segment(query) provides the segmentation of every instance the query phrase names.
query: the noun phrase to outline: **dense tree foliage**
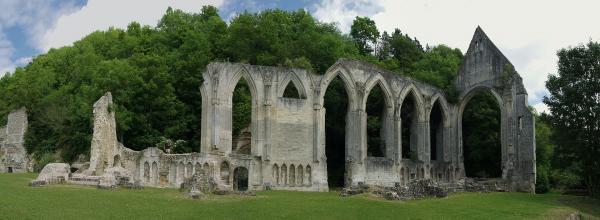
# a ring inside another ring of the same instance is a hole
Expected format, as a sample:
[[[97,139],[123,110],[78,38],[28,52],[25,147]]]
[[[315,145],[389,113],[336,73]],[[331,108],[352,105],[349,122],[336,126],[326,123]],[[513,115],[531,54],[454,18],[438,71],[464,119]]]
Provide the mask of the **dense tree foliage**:
[[[372,21],[363,18],[360,22],[367,24],[353,26],[354,33],[364,33],[357,28],[366,28],[364,34],[344,35],[332,24],[320,22],[303,10],[296,11],[268,10],[257,13],[242,13],[226,23],[219,15],[216,8],[207,5],[198,13],[187,13],[177,10],[168,9],[155,27],[143,26],[133,22],[125,30],[112,28],[108,30],[95,32],[69,46],[51,50],[45,54],[35,57],[31,63],[0,79],[0,122],[4,124],[7,113],[11,110],[23,106],[29,108],[30,128],[26,138],[28,151],[36,154],[38,159],[56,155],[64,161],[73,161],[79,154],[88,154],[92,130],[92,104],[107,91],[112,92],[115,103],[113,107],[116,112],[118,139],[131,149],[139,150],[171,140],[179,143],[175,153],[199,151],[200,145],[201,95],[198,88],[203,80],[201,74],[208,63],[214,61],[225,61],[264,65],[300,67],[321,75],[340,58],[352,58],[374,63],[390,70],[430,83],[451,92],[462,54],[458,49],[452,49],[442,45],[424,49],[418,40],[396,30],[390,36],[386,33],[380,36]],[[325,124],[328,129],[339,129],[343,136],[345,114],[338,114],[346,111],[345,91],[341,82],[332,82],[325,99],[328,115],[336,115]],[[252,97],[243,81],[236,90],[234,97],[235,104],[233,120],[241,125],[233,128],[236,133],[249,124]],[[372,49],[368,52],[356,44],[362,37]],[[374,95],[373,102],[378,103],[383,102],[381,95]],[[285,96],[298,96],[297,91],[289,90]],[[343,141],[343,137],[339,139],[327,139],[328,143],[335,141]]]
[[[377,42],[377,41],[380,36],[380,34],[374,21],[366,17],[356,17],[352,24],[350,34],[356,43],[356,44],[361,55],[367,55],[374,51],[373,47]]]
[[[551,186],[550,178],[551,170],[551,160],[553,153],[554,146],[553,145],[550,138],[552,134],[552,130],[548,123],[534,110],[536,109],[530,109],[534,112],[535,122],[536,152],[536,193],[545,193],[549,191]]]
[[[557,132],[552,133],[556,146],[556,164],[557,168],[569,170],[581,177],[590,194],[595,197],[600,197],[600,150],[600,43],[590,41],[588,44],[566,49],[561,49],[557,54],[559,59],[558,64],[558,74],[549,76],[545,84],[551,94],[543,99],[552,114],[547,116],[552,126]]]

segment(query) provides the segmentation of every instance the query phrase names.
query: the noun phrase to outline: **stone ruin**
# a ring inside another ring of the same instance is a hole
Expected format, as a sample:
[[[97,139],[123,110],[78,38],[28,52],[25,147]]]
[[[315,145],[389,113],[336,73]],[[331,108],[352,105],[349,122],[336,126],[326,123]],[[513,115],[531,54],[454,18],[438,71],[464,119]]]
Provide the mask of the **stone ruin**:
[[[462,132],[462,115],[467,102],[478,92],[488,91],[497,99],[501,113],[501,151],[502,175],[496,182],[509,191],[535,192],[535,152],[534,119],[528,107],[526,90],[518,73],[514,72],[510,63],[479,27],[477,28],[461,66],[456,82],[459,94],[457,103],[447,102],[447,95],[440,89],[413,79],[390,72],[364,62],[341,59],[321,76],[302,69],[259,66],[229,63],[210,63],[203,74],[204,81],[200,88],[202,96],[201,147],[199,153],[171,154],[154,147],[139,151],[130,150],[118,142],[111,94],[107,93],[94,104],[94,129],[89,166],[79,166],[79,170],[70,174],[67,183],[96,185],[102,188],[110,188],[120,185],[134,187],[148,186],[180,188],[183,182],[194,193],[213,187],[220,190],[265,190],[329,191],[327,166],[340,166],[344,168],[344,186],[349,187],[365,186],[395,187],[399,190],[416,182],[429,184],[428,178],[436,184],[458,184],[465,177]],[[331,81],[337,77],[341,78],[348,96],[348,111],[338,113],[346,115],[345,139],[344,162],[333,164],[326,156],[324,95]],[[378,157],[367,156],[366,99],[375,85],[380,87],[385,100],[381,138],[383,155]],[[232,134],[232,95],[234,89],[242,77],[248,84],[252,97],[251,126],[244,132],[243,145]],[[298,89],[299,98],[283,98],[284,90],[290,83]],[[435,125],[430,119],[433,112],[438,112],[441,118]],[[409,126],[410,137],[406,138],[402,135],[402,126]],[[234,147],[242,145],[248,147],[245,153],[237,152]],[[408,100],[414,103],[410,109],[403,110],[403,103]],[[190,178],[197,184],[187,183]]]
[[[25,148],[24,144],[25,140],[24,140],[28,125],[27,111],[24,107],[20,109],[9,113],[6,127],[0,127],[0,173],[18,173],[33,172],[32,161]]]

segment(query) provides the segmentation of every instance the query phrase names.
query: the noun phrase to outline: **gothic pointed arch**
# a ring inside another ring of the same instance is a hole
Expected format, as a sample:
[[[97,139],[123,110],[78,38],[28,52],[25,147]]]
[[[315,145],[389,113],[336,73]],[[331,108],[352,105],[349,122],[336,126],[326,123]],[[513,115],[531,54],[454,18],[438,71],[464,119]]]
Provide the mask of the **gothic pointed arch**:
[[[295,98],[302,99],[306,99],[307,97],[307,92],[306,87],[303,82],[295,71],[290,71],[289,73],[285,75],[282,81],[280,81],[277,91],[278,91],[278,97]],[[285,96],[290,93],[288,91],[292,90],[292,92],[296,92],[297,96],[298,97],[289,97]]]

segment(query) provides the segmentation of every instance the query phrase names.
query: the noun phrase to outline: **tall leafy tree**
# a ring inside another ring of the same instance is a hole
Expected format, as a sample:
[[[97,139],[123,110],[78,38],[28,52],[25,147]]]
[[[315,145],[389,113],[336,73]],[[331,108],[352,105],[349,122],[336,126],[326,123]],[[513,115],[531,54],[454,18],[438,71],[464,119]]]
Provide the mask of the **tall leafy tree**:
[[[374,51],[374,47],[380,35],[380,34],[376,26],[375,22],[367,17],[359,17],[357,16],[353,22],[351,26],[350,35],[354,40],[358,48],[361,55],[367,55]]]
[[[546,84],[549,94],[543,100],[550,110],[549,120],[556,131],[554,135],[558,151],[568,155],[563,158],[568,166],[578,166],[579,175],[583,178],[590,195],[600,197],[600,149],[600,42],[589,42],[588,44],[566,49],[558,50],[558,74],[549,76]]]

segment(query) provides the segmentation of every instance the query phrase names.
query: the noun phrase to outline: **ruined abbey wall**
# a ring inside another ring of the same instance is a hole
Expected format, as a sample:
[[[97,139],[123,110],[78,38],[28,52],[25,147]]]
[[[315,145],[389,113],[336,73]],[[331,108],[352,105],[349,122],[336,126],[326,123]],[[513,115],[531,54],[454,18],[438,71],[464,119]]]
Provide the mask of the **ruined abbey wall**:
[[[25,134],[27,130],[28,123],[27,116],[27,112],[25,108],[21,108],[21,109],[11,112],[8,116],[7,126],[0,128],[0,173],[22,173],[31,171],[29,162],[30,160],[24,145],[25,139]]]
[[[337,113],[346,115],[344,178],[346,187],[361,184],[391,186],[417,179],[431,178],[441,182],[452,183],[465,176],[462,147],[462,114],[467,102],[477,91],[490,91],[497,98],[502,114],[501,128],[502,152],[502,181],[509,185],[509,190],[534,192],[535,179],[535,143],[533,118],[527,107],[527,95],[519,75],[510,68],[510,63],[485,35],[479,27],[466,54],[456,82],[460,93],[457,103],[449,103],[444,92],[430,85],[386,71],[368,63],[341,59],[320,76],[301,69],[258,66],[229,63],[210,63],[203,74],[204,82],[200,88],[202,94],[201,153],[181,154],[168,154],[154,147],[141,151],[133,151],[117,142],[114,114],[111,110],[112,97],[108,93],[94,105],[94,135],[89,169],[73,174],[72,182],[111,182],[115,184],[120,181],[138,182],[147,186],[176,187],[199,170],[204,170],[223,189],[235,189],[240,183],[237,178],[247,178],[248,188],[253,190],[276,189],[311,191],[329,191],[327,169],[324,95],[331,81],[337,76],[342,79],[348,98],[348,110]],[[242,77],[248,84],[252,97],[252,112],[250,128],[250,154],[240,154],[233,150],[234,140],[232,136],[232,96],[235,88]],[[372,157],[367,154],[367,128],[366,99],[375,85],[380,87],[385,100],[382,128],[383,157]],[[440,106],[441,121],[433,131],[430,127],[430,117],[435,105]],[[285,98],[282,93],[290,82],[298,89],[300,98]],[[402,143],[403,120],[410,120],[410,143]],[[403,103],[409,99],[415,102],[409,118],[403,115]],[[436,137],[437,152],[432,158],[431,135]]]

